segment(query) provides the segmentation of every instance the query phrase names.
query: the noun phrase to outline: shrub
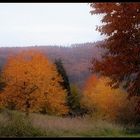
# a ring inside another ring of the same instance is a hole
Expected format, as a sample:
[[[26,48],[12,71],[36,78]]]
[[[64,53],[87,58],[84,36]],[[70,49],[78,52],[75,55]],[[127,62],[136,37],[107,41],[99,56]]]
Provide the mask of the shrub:
[[[30,119],[25,118],[22,114],[15,112],[10,112],[6,111],[6,112],[3,112],[3,115],[6,117],[8,117],[7,114],[8,113],[10,115],[10,119],[9,117],[8,119],[6,123],[2,124],[4,123],[0,122],[0,136],[3,137],[19,137],[34,136],[45,136],[45,133],[41,130],[37,128],[34,128],[29,120]]]
[[[106,84],[111,80],[108,78],[102,77],[95,81],[97,82],[93,81],[93,86],[91,89],[90,87],[85,90],[84,90],[81,102],[82,107],[88,109],[89,113],[97,117],[101,117],[101,118],[106,120],[126,123],[135,123],[139,121],[140,116],[136,115],[136,113],[135,109],[138,98],[139,97],[134,97],[130,100],[128,100],[128,96],[126,92],[122,89],[121,88],[115,89],[113,89],[109,86]],[[92,86],[91,82],[90,85]]]

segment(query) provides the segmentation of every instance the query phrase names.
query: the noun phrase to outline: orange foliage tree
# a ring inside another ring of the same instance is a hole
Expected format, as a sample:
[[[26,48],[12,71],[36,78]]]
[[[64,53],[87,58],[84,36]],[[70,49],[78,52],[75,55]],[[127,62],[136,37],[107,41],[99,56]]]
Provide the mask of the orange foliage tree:
[[[91,77],[90,75],[86,81],[85,81],[84,85],[84,89],[82,90],[86,90],[90,91],[95,87],[98,82],[99,78],[95,75],[91,75]]]
[[[135,121],[139,119],[139,116],[136,116],[135,112],[136,101],[139,99],[137,98],[131,98],[131,100],[127,100],[127,94],[124,90],[120,89],[114,89],[110,87],[107,83],[110,82],[110,79],[105,77],[102,77],[97,79],[96,76],[91,76],[87,81],[86,86],[83,93],[81,101],[81,106],[84,108],[88,109],[89,113],[98,117],[113,121],[121,121],[126,122]],[[92,79],[94,80],[91,80]]]
[[[13,56],[9,57],[8,61],[3,70],[2,76],[5,80],[6,82],[6,86],[2,94],[2,101],[5,106],[9,103],[14,103],[17,109],[25,111],[27,116],[30,112],[36,111],[40,111],[44,107],[48,112],[52,112],[58,114],[64,114],[68,112],[68,109],[66,105],[66,95],[67,95],[65,90],[63,90],[59,83],[62,79],[58,73],[57,72],[55,65],[50,62],[43,54],[34,50],[29,50],[31,51],[25,51],[15,56]]]

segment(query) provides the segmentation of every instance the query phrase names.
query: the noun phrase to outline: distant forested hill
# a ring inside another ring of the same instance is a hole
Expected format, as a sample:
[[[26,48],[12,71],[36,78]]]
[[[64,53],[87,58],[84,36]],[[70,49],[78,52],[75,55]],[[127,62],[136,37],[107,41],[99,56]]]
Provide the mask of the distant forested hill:
[[[92,43],[74,44],[69,47],[63,46],[38,46],[20,47],[1,47],[0,50],[0,67],[2,67],[5,63],[8,56],[13,55],[24,50],[35,49],[37,49],[41,51],[45,54],[53,61],[56,59],[61,58],[63,62],[65,68],[69,77],[71,83],[74,83],[81,87],[83,84],[85,80],[91,73],[89,72],[90,62],[93,57],[98,58],[100,58],[100,54],[104,51],[96,47],[104,42],[99,41],[99,42]]]

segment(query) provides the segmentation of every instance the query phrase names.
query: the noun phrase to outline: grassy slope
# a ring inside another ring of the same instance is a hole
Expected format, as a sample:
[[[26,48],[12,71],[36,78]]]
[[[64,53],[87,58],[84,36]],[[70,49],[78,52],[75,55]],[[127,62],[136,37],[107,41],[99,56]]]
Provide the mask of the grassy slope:
[[[37,114],[34,113],[30,114],[29,118],[26,118],[23,113],[12,111],[12,112],[7,111],[0,113],[0,137],[6,136],[19,137],[24,137],[29,136],[33,137],[40,136],[58,137],[65,136],[72,137],[76,136],[85,137],[97,137],[95,136],[103,137],[107,136],[108,137],[116,137],[133,136],[138,137],[140,136],[139,131],[140,133],[139,128],[132,128],[126,131],[126,129],[122,126],[104,121],[100,120],[94,120],[87,117],[83,118],[65,118],[52,116]]]

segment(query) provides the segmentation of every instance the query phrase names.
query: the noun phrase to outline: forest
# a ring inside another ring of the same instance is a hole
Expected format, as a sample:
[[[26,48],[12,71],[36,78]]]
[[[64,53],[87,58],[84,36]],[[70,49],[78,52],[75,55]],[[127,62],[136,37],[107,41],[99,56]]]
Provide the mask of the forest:
[[[66,70],[69,78],[70,82],[77,85],[79,87],[81,87],[83,84],[86,78],[87,77],[91,74],[88,68],[90,67],[90,62],[92,58],[96,58],[99,59],[100,57],[100,55],[103,51],[104,50],[97,47],[98,46],[103,42],[101,41],[97,41],[99,42],[94,42],[77,44],[73,44],[69,47],[65,46],[35,46],[17,47],[1,47],[0,50],[0,63],[1,69],[6,62],[6,61],[9,55],[14,55],[25,50],[30,50],[34,49],[38,50],[42,52],[53,62],[56,60],[54,59],[61,59]],[[72,66],[74,67],[71,67]]]
[[[102,20],[103,25],[97,26],[96,30],[107,37],[106,39],[102,41],[73,44],[69,47],[65,46],[37,46],[15,47],[1,47],[0,50],[0,137],[56,137],[67,136],[72,137],[76,136],[83,137],[140,137],[140,52],[140,10],[140,3],[90,3],[91,10],[90,15],[104,14]]]

